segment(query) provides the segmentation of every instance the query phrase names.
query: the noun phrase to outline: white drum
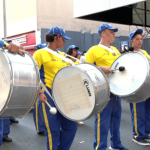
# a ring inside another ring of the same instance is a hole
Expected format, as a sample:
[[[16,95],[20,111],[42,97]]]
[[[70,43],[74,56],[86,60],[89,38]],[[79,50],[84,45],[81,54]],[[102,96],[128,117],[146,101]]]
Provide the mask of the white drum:
[[[105,75],[99,68],[94,65],[86,63],[87,64],[80,64],[73,66],[69,66],[65,67],[60,70],[59,70],[54,79],[52,89],[52,96],[53,94],[55,104],[58,110],[67,118],[74,121],[79,121],[84,120],[88,118],[93,114],[96,114],[102,111],[106,106],[109,100],[110,94],[109,84]]]
[[[23,55],[15,54],[11,53],[2,49],[0,49],[0,117],[9,117],[13,116],[14,117],[22,117],[28,113],[33,107],[38,95],[39,85],[40,82],[39,71],[38,67],[31,55],[26,54],[22,56]]]
[[[142,53],[136,52],[128,52],[130,53],[126,53],[117,58],[113,64],[112,63],[111,69],[117,69],[121,66],[124,66],[126,70],[122,71],[114,71],[108,75],[108,79],[110,83],[110,91],[114,94],[121,97],[122,99],[128,101],[126,102],[135,103],[140,102],[146,100],[149,96],[150,98],[150,86],[149,63],[147,59]]]

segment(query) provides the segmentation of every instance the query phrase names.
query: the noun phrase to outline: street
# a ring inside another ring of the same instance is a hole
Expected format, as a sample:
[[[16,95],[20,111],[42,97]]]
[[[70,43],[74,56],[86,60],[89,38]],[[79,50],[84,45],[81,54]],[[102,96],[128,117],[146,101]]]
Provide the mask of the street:
[[[20,123],[16,124],[11,124],[10,134],[9,137],[11,137],[13,141],[14,142],[8,143],[3,142],[3,144],[0,149],[3,150],[46,150],[46,136],[42,136],[37,134],[34,125],[32,113],[30,113],[21,119],[18,119]],[[93,150],[94,132],[94,116],[90,116],[92,117],[85,121],[84,120],[84,125],[80,125],[78,126],[78,130],[75,138],[70,150]],[[140,146],[132,142],[132,131],[131,118],[129,104],[123,101],[122,102],[122,114],[121,129],[120,127],[121,133],[121,138],[123,145],[131,150],[149,150],[150,148],[150,147],[146,147]],[[108,136],[108,146],[109,148],[110,144],[109,140],[110,136]],[[85,142],[80,144],[78,143],[82,141],[84,141]]]

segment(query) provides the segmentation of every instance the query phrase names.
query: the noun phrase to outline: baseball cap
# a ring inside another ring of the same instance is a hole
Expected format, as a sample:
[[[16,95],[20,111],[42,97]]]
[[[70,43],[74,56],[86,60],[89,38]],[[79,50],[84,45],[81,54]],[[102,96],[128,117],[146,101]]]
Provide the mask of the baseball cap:
[[[142,34],[143,32],[143,30],[141,29],[137,29],[136,31],[132,31],[129,35],[129,40],[132,40],[133,36],[138,32]]]
[[[4,39],[5,42],[12,42],[12,40],[8,39]]]
[[[114,30],[114,32],[117,32],[118,30],[118,28],[113,28],[110,23],[108,23],[101,25],[98,29],[98,33],[100,34],[103,30],[107,29]]]
[[[0,40],[0,47],[1,49],[4,45],[4,41],[2,40]]]
[[[41,49],[46,47],[48,45],[45,43],[42,43],[38,44],[35,46],[36,50]]]
[[[78,50],[77,55],[82,55],[83,53],[79,51]]]
[[[78,47],[74,45],[70,45],[67,49],[67,53],[70,49],[74,49],[74,48],[78,50],[79,50],[79,47]]]
[[[55,26],[55,27],[50,28],[48,32],[49,34],[58,35],[58,34],[62,36],[64,39],[68,40],[72,39],[70,38],[65,35],[65,30],[63,28]]]

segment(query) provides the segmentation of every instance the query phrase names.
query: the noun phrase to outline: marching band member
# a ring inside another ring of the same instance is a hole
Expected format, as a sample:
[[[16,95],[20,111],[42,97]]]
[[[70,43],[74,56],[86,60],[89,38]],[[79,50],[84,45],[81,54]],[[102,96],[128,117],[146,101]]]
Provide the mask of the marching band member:
[[[78,54],[79,47],[78,47],[74,45],[70,45],[67,49],[67,54],[72,56],[76,58],[77,58],[77,54]],[[80,63],[77,61],[77,60],[70,57],[71,60],[76,64]],[[81,52],[80,51],[80,53],[81,53]]]
[[[107,138],[109,129],[110,129],[111,139],[110,137],[111,143],[111,147],[108,148],[111,150],[116,150],[114,149],[121,150],[129,150],[123,146],[120,139],[120,133],[119,128],[120,130],[121,114],[121,98],[120,98],[116,96],[111,93],[110,96],[110,100],[105,108],[102,112],[97,114],[95,117],[95,135],[94,146],[94,150],[106,150],[107,148]],[[90,63],[95,64],[98,66],[103,66],[99,68],[101,68],[105,74],[111,73],[112,72],[110,68],[112,63],[121,55],[119,51],[114,47],[109,45],[115,40],[115,34],[118,30],[117,28],[113,28],[110,24],[107,23],[102,25],[98,28],[98,33],[100,34],[101,40],[99,45],[96,45],[90,48],[86,54],[86,62]]]
[[[0,119],[0,147],[2,145],[2,141],[9,142],[13,141],[12,140],[12,139],[8,137],[8,135],[10,131],[10,126],[7,125],[10,125],[10,120],[8,119]],[[4,41],[1,39],[0,40],[0,48],[6,47],[4,48],[6,48],[10,51],[16,52],[19,51],[20,47],[12,43],[9,44],[9,45]]]
[[[67,49],[67,54],[72,56],[76,58],[77,56],[82,54],[79,50],[78,52],[79,49],[80,48],[74,45],[70,45]],[[70,57],[71,60],[76,64],[80,63],[77,61],[77,60]],[[80,121],[76,122],[80,125],[83,125],[84,123]],[[68,57],[69,57],[69,56],[68,55]]]
[[[145,101],[144,101],[137,103],[130,103],[131,117],[133,129],[133,142],[137,143],[137,144],[145,146],[149,146],[150,144],[150,135],[149,137],[150,129],[150,98],[149,98]],[[148,60],[150,59],[150,55],[144,50],[142,50],[140,49],[142,45],[143,41],[142,35],[143,31],[142,29],[137,29],[136,31],[132,31],[129,36],[129,40],[131,41],[133,47],[136,52],[139,52],[145,55]]]
[[[45,133],[44,133],[46,126],[45,128],[45,123],[43,113],[44,112],[40,110],[42,110],[42,102],[37,99],[37,100],[33,109],[32,108],[34,121],[36,129],[36,130],[39,135],[45,135]],[[42,43],[38,44],[35,46],[36,50],[39,50],[46,47],[48,45],[45,43]]]
[[[47,150],[69,150],[74,139],[77,129],[77,123],[69,120],[62,115],[62,114],[58,112],[54,115],[49,113],[49,107],[45,104],[45,100],[49,100],[48,101],[52,107],[56,107],[53,101],[46,92],[43,93],[41,89],[39,92],[39,100],[43,102],[42,106],[44,117],[46,127],[47,145]],[[65,61],[55,56],[47,51],[43,48],[43,49],[39,50],[34,53],[34,58],[38,65],[40,73],[40,77],[43,82],[46,86],[50,93],[51,93],[52,85],[53,80],[58,70],[66,66],[67,64]],[[64,48],[63,47],[65,43],[65,40],[70,40],[70,38],[65,35],[65,32],[63,28],[60,28],[56,26],[51,28],[50,28],[48,32],[45,36],[46,38],[46,42],[48,42],[48,48],[53,51],[63,56],[65,55],[61,52],[56,49],[60,48]]]

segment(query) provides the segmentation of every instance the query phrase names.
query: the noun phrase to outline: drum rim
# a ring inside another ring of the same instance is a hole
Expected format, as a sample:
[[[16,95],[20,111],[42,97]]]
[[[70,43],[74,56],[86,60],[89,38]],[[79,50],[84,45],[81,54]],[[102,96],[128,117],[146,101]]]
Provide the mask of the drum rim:
[[[132,93],[125,95],[119,95],[112,92],[110,88],[110,92],[117,96],[122,97],[124,97],[131,96],[139,90],[145,83],[145,82],[149,75],[149,71],[148,71],[146,76],[145,79],[145,80],[141,86],[136,90]],[[149,66],[148,68],[147,66],[148,70],[150,70],[150,66],[148,60],[144,55],[139,52],[134,52],[136,51],[132,52],[128,52],[131,53],[136,53],[140,54],[146,61],[148,67]],[[120,56],[126,55],[129,53],[125,53],[121,55],[113,62],[113,63],[118,60]],[[111,70],[111,68],[113,64],[112,64],[110,68]]]
[[[94,91],[95,98],[94,105],[94,106],[90,114],[86,117],[80,120],[75,120],[70,118],[65,115],[64,116],[64,112],[63,114],[62,112],[59,108],[54,97],[54,89],[53,91],[54,82],[55,78],[57,74],[56,74],[53,80],[52,87],[52,94],[54,101],[55,105],[61,114],[68,119],[74,121],[83,121],[89,118],[92,114],[94,110],[96,102],[96,95]],[[77,68],[76,65],[80,65],[78,64],[74,65],[76,66],[69,65],[64,67],[59,70],[57,73],[61,71],[60,70],[65,69],[63,68],[71,67],[71,66],[75,68]],[[89,78],[92,83],[93,88],[95,91],[95,87],[89,75],[87,74],[86,74]],[[77,69],[81,70],[84,74],[86,72],[80,68]],[[87,63],[88,64],[92,65],[93,64]]]

